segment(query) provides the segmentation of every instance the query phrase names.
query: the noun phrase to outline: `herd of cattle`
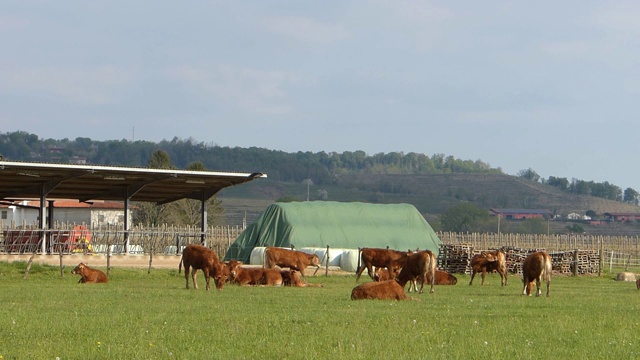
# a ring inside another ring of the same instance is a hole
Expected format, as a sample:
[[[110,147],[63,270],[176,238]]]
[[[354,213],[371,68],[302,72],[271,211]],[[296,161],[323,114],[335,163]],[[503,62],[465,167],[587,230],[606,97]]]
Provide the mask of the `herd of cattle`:
[[[234,260],[221,262],[214,251],[202,245],[191,244],[185,247],[179,266],[179,273],[184,265],[185,272],[186,288],[190,287],[189,274],[195,290],[197,289],[196,272],[201,269],[205,278],[206,290],[210,290],[210,279],[213,278],[217,289],[222,290],[225,284],[308,287],[322,287],[322,285],[308,283],[304,277],[305,268],[316,267],[316,273],[321,265],[317,255],[294,250],[272,247],[265,248],[263,267],[243,266],[242,262]],[[422,293],[426,282],[430,287],[429,292],[434,293],[434,285],[455,285],[458,279],[450,274],[436,269],[436,258],[434,253],[427,250],[414,252],[372,248],[362,248],[360,255],[360,262],[356,274],[356,283],[366,268],[372,281],[357,286],[352,290],[351,299],[385,299],[402,300],[408,298],[405,292],[406,283],[410,283],[408,291]],[[551,258],[546,252],[539,251],[530,254],[523,262],[523,295],[531,296],[534,282],[536,286],[536,296],[541,296],[540,281],[546,281],[546,296],[549,296],[552,269]],[[496,271],[501,275],[501,286],[507,285],[507,272],[505,254],[498,250],[481,252],[471,259],[471,285],[476,274],[480,273],[484,286],[486,273]],[[81,262],[71,273],[81,276],[80,283],[105,283],[109,280],[101,270],[91,268]],[[640,290],[640,279],[637,284]]]

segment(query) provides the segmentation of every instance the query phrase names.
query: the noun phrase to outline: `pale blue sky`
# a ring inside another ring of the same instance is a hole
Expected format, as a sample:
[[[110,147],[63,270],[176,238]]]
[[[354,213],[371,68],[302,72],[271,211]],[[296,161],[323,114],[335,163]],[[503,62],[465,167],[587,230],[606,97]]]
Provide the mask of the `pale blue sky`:
[[[640,1],[564,1],[458,1],[452,2],[406,1],[48,1],[4,1],[0,15],[0,132],[24,131],[53,139],[88,137],[96,140],[129,139],[156,141],[176,137],[231,147],[258,147],[286,151],[337,152],[363,150],[369,155],[396,151],[452,155],[460,159],[481,160],[510,174],[530,167],[543,177],[555,176],[611,183],[640,190],[638,162],[640,123],[637,118],[640,102]]]

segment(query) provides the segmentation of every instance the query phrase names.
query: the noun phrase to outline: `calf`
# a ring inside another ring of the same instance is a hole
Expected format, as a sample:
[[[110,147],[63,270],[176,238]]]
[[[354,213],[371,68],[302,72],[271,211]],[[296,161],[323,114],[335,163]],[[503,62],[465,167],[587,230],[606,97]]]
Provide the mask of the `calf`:
[[[231,272],[232,282],[243,286],[252,285],[256,285],[279,286],[283,285],[283,279],[279,269],[275,269],[256,267],[250,267],[236,266]]]
[[[533,283],[535,280],[537,289],[536,296],[540,296],[542,293],[540,289],[540,284],[542,278],[547,284],[546,295],[548,298],[549,294],[552,270],[552,262],[550,257],[545,251],[541,251],[535,252],[527,256],[523,263],[523,282],[524,286],[523,291],[523,295],[532,296],[532,291]]]
[[[107,283],[108,279],[105,273],[100,270],[91,268],[85,264],[81,262],[71,271],[71,274],[77,275],[81,276],[79,283]]]
[[[434,278],[434,285],[455,285],[457,282],[457,278],[454,276],[444,271],[436,270]],[[417,283],[415,277],[410,284],[408,292],[417,291]]]
[[[423,293],[424,284],[427,278],[429,279],[430,287],[430,293],[434,293],[434,285],[436,266],[436,258],[434,253],[428,250],[427,250],[414,253],[408,256],[401,270],[396,279],[400,285],[404,288],[407,282],[412,281],[416,278],[420,279],[421,285],[419,293]]]
[[[352,289],[351,298],[353,300],[367,299],[390,300],[406,300],[407,296],[404,291],[404,287],[399,284],[396,280],[386,280],[388,281],[374,282],[370,282],[359,285]]]
[[[304,270],[309,266],[315,266],[317,271],[320,267],[320,261],[317,255],[294,250],[285,249],[276,247],[267,247],[265,250],[265,267],[269,268],[273,268],[277,266],[284,267],[299,271],[304,279]]]
[[[374,277],[374,281],[383,281],[395,279],[399,273],[401,269],[400,266],[396,266],[394,265],[390,267],[392,268],[386,268],[377,267],[375,270]]]
[[[185,272],[186,288],[189,289],[189,274],[190,268],[194,268],[191,275],[193,281],[194,289],[198,289],[196,278],[196,273],[198,269],[202,270],[204,274],[206,282],[206,290],[210,290],[210,278],[213,277],[217,289],[222,290],[227,278],[223,269],[223,265],[219,260],[214,250],[212,250],[204,246],[195,244],[190,244],[185,247],[179,266],[179,273],[183,264],[184,264]]]
[[[447,272],[439,270],[436,270],[435,277],[434,281],[435,285],[456,285],[457,283],[457,278],[451,274]]]
[[[299,272],[295,270],[290,269],[288,270],[282,270],[280,271],[283,281],[283,286],[302,287],[323,287],[323,284],[313,284],[306,282],[302,282]]]
[[[373,270],[373,267],[382,268],[401,267],[407,257],[408,252],[399,251],[387,249],[371,248],[362,248],[360,254],[361,264],[356,273],[357,274],[356,281],[358,281],[365,268],[366,268],[371,279],[375,281]]]
[[[484,286],[486,273],[488,272],[497,271],[501,277],[501,286],[507,285],[507,271],[505,254],[497,249],[493,251],[482,251],[481,253],[474,256],[471,261],[471,266],[472,270],[471,279],[469,285],[471,285],[475,276],[478,272],[481,272],[482,280],[481,286]]]

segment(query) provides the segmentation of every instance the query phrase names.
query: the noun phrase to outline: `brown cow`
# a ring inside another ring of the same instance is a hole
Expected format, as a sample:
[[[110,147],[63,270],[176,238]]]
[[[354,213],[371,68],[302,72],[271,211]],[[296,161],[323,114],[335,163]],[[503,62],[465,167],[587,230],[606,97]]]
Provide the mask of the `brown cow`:
[[[375,281],[373,267],[382,268],[390,268],[393,266],[402,266],[407,257],[408,252],[399,251],[387,249],[371,248],[361,248],[360,257],[362,263],[356,273],[357,274],[356,281],[358,281],[365,268],[366,268],[371,279]]]
[[[385,268],[377,267],[375,270],[374,277],[374,281],[383,281],[395,279],[399,273],[401,269],[402,268],[398,265],[393,265],[389,268],[383,267]]]
[[[98,269],[94,269],[81,262],[71,271],[71,274],[77,275],[81,276],[79,283],[107,283],[108,279],[105,273]]]
[[[202,270],[204,274],[206,282],[206,290],[210,290],[210,277],[213,277],[217,289],[222,290],[227,278],[223,269],[223,265],[219,260],[214,250],[212,250],[204,246],[195,244],[190,244],[185,247],[179,266],[179,273],[183,264],[185,269],[186,288],[189,289],[189,271],[191,266],[193,269],[192,274],[192,278],[194,289],[198,289],[196,278],[196,273],[198,269]]]
[[[288,270],[281,270],[281,274],[283,281],[283,286],[302,287],[323,287],[323,284],[313,284],[306,282],[302,282],[299,272],[295,270],[290,269]]]
[[[279,286],[283,285],[283,279],[279,269],[274,268],[274,269],[258,267],[250,267],[236,266],[231,272],[232,282],[242,286],[255,285]]]
[[[537,289],[536,296],[540,296],[542,293],[540,289],[540,284],[541,280],[546,281],[547,285],[546,295],[548,298],[549,294],[552,270],[552,261],[549,255],[543,251],[534,252],[527,256],[523,263],[523,282],[524,286],[523,291],[523,295],[532,296],[532,291],[533,283],[535,280]]]
[[[388,281],[376,282],[370,282],[361,284],[352,289],[351,300],[369,299],[388,300],[405,300],[408,298],[404,291],[404,287],[399,284],[396,280],[386,280]]]
[[[316,266],[316,271],[321,268],[319,257],[314,254],[310,254],[300,251],[286,249],[275,247],[267,247],[265,250],[265,267],[269,268],[273,268],[277,266],[284,267],[299,271],[304,279],[304,270],[309,266]]]
[[[484,286],[486,273],[488,272],[497,271],[501,277],[501,286],[507,285],[507,271],[505,254],[499,250],[492,251],[483,251],[479,254],[473,256],[471,263],[472,273],[469,285],[471,285],[476,274],[481,272],[482,280],[481,286]]]
[[[404,288],[407,282],[412,281],[417,277],[421,283],[419,293],[423,293],[424,284],[428,276],[429,279],[430,287],[430,293],[434,293],[434,285],[436,266],[436,258],[434,253],[428,250],[413,253],[407,257],[402,269],[396,279],[400,285]]]
[[[457,278],[451,274],[440,270],[436,270],[434,280],[434,285],[453,285],[457,284]],[[408,292],[417,291],[417,282],[415,277],[411,282]]]

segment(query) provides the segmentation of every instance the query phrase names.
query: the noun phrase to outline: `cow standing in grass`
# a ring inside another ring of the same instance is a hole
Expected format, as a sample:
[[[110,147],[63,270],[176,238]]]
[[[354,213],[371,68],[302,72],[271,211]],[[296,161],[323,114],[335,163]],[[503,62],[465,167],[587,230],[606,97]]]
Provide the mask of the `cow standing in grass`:
[[[303,279],[305,278],[304,273],[305,269],[309,266],[315,266],[317,271],[320,267],[320,260],[316,254],[310,254],[300,251],[286,249],[275,247],[267,247],[265,250],[265,267],[270,268],[275,268],[276,266],[288,268],[299,271]]]
[[[396,279],[400,286],[404,288],[407,282],[412,282],[415,278],[420,281],[421,285],[419,293],[423,293],[424,282],[428,280],[430,284],[430,293],[434,293],[434,287],[436,267],[436,258],[434,253],[428,250],[420,251],[407,256],[406,260],[401,270]]]
[[[480,272],[481,273],[482,281],[481,285],[484,286],[486,273],[488,272],[497,271],[501,277],[501,285],[503,286],[507,285],[507,277],[506,258],[504,252],[497,250],[492,251],[482,251],[481,253],[474,256],[471,261],[471,265],[472,273],[469,285],[471,285],[476,274]]]
[[[360,254],[361,264],[356,273],[356,282],[359,281],[361,275],[365,268],[366,268],[371,279],[375,281],[375,275],[372,267],[381,268],[385,268],[389,269],[401,267],[407,258],[408,252],[387,249],[371,248],[362,248]]]
[[[210,278],[213,277],[217,289],[221,291],[227,278],[223,269],[223,265],[219,260],[214,250],[212,250],[202,245],[190,244],[183,251],[183,255],[179,265],[179,273],[183,264],[185,269],[186,288],[189,289],[189,272],[192,267],[191,279],[192,278],[194,289],[198,289],[196,278],[196,273],[198,269],[202,270],[204,274],[206,282],[206,290],[210,290]]]
[[[71,271],[71,274],[77,275],[81,276],[79,283],[107,283],[108,279],[105,273],[100,270],[91,268],[85,264],[81,262]]]
[[[546,281],[546,295],[548,298],[549,294],[552,270],[552,261],[550,256],[544,251],[537,252],[534,252],[527,256],[523,263],[523,282],[524,286],[523,291],[523,295],[531,296],[532,292],[533,282],[536,281],[536,296],[541,296],[540,282],[542,280]]]

